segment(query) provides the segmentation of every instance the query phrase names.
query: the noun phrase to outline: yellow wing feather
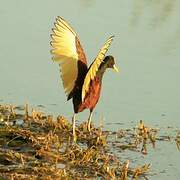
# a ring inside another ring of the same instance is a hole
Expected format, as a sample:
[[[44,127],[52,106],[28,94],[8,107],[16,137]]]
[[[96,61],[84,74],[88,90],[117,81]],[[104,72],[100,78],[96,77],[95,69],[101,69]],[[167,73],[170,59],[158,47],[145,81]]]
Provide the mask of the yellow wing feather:
[[[75,32],[70,26],[63,18],[57,16],[55,24],[54,22],[53,34],[51,34],[52,41],[51,42],[52,49],[51,52],[53,56],[52,59],[60,65],[61,76],[66,95],[68,96],[73,89],[78,75],[78,68],[77,63],[80,56],[77,52],[82,52],[84,53],[82,48],[81,45],[77,46],[77,40],[79,41]],[[85,59],[85,54],[84,56],[83,56]]]
[[[82,103],[84,100],[85,96],[89,89],[90,81],[94,79],[98,70],[98,69],[100,65],[103,61],[105,57],[106,52],[107,52],[110,45],[113,40],[113,37],[115,36],[111,36],[105,43],[101,49],[100,50],[97,56],[91,65],[88,71],[84,80],[83,86],[82,89]]]

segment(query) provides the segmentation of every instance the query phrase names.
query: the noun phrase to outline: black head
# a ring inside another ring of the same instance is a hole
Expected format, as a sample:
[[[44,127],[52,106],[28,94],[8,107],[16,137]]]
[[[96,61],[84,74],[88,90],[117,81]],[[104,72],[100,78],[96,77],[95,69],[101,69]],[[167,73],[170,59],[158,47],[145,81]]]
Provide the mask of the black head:
[[[118,72],[118,69],[115,65],[115,61],[113,56],[109,55],[110,56],[106,56],[104,59],[104,64],[105,64],[107,68],[111,68],[117,72]]]

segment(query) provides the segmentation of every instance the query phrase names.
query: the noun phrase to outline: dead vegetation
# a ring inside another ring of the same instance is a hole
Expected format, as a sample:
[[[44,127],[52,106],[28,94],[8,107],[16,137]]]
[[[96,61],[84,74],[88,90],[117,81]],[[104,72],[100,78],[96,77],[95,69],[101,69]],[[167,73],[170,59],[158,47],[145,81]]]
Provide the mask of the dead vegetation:
[[[178,150],[180,151],[180,130],[177,134],[176,138],[175,139]]]
[[[0,105],[0,179],[60,179],[87,179],[98,178],[100,177],[104,179],[118,179],[125,180],[129,177],[136,179],[140,176],[146,177],[151,164],[147,164],[133,168],[132,169],[130,161],[121,162],[117,156],[109,150],[113,148],[120,151],[129,150],[136,151],[144,154],[148,154],[148,144],[152,144],[152,147],[155,148],[155,144],[158,139],[157,134],[158,130],[153,128],[146,127],[142,120],[134,129],[120,130],[118,132],[102,131],[101,127],[97,128],[93,127],[91,133],[88,132],[86,128],[87,124],[83,123],[77,126],[76,132],[78,137],[77,144],[72,143],[72,127],[70,122],[62,116],[55,118],[51,115],[47,115],[34,109],[30,112],[27,104],[23,107],[18,107],[10,105]],[[180,136],[178,133],[176,139],[177,148],[180,148]]]

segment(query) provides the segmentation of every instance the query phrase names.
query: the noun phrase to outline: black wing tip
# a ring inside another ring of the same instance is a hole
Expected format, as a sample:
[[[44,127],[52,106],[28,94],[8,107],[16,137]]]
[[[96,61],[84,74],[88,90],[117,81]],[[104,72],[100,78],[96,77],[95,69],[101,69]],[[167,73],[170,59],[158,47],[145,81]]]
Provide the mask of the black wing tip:
[[[54,40],[55,33],[51,34],[50,33],[51,42],[56,40]]]
[[[65,21],[62,17],[58,16],[55,18],[54,26],[56,27],[56,25],[61,25],[59,24],[63,22],[64,21]]]
[[[52,48],[53,46],[53,41],[50,41],[50,44]]]
[[[114,39],[115,37],[115,35],[111,35],[109,39]]]
[[[56,21],[65,21],[65,19],[61,16],[57,16],[56,19]]]
[[[57,16],[57,19],[64,19],[60,16]]]
[[[54,29],[57,29],[58,21],[57,21],[55,22],[54,23]]]
[[[53,33],[54,35],[55,33],[55,28],[52,28],[51,30]],[[51,35],[52,35],[52,34],[51,33]]]

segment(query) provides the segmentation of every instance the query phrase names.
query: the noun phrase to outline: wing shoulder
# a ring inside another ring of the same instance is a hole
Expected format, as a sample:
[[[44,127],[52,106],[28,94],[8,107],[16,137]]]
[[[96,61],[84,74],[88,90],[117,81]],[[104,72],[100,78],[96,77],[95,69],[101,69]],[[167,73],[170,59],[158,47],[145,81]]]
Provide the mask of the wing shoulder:
[[[85,77],[82,89],[82,101],[84,101],[85,96],[89,89],[91,80],[93,80],[94,79],[99,68],[105,57],[106,52],[108,51],[109,47],[111,44],[113,40],[114,35],[113,37],[112,35],[111,37],[107,39],[107,40],[102,47],[99,52],[95,59],[89,68],[87,73]]]

